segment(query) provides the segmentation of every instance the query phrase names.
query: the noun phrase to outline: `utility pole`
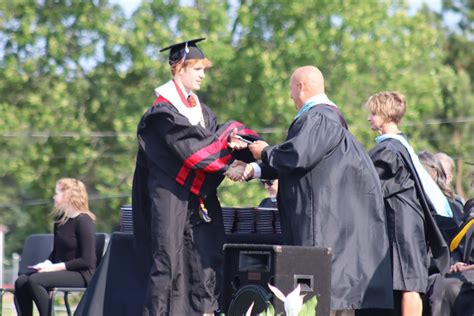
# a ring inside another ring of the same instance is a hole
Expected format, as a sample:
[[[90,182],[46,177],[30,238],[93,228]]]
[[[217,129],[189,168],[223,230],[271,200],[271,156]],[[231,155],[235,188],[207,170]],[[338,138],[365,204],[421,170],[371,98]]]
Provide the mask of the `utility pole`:
[[[3,279],[3,274],[4,256],[4,236],[7,231],[8,233],[8,230],[6,226],[0,224],[0,287],[4,288]]]

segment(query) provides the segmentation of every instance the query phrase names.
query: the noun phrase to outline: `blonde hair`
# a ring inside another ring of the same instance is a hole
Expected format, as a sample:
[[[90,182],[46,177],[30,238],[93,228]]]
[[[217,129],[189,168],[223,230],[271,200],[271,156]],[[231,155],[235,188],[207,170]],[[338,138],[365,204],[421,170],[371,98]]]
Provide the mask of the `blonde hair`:
[[[366,106],[369,111],[374,114],[379,115],[387,121],[393,122],[397,124],[400,122],[405,113],[406,109],[406,103],[404,95],[398,92],[394,91],[387,91],[385,92],[381,92],[370,97],[369,98],[366,103]]]
[[[61,225],[65,223],[70,217],[73,212],[85,213],[95,222],[96,216],[89,210],[89,201],[87,192],[84,183],[79,180],[72,178],[62,178],[55,183],[57,187],[63,194],[63,207],[55,207],[52,212],[55,222]]]
[[[170,66],[172,75],[175,76],[178,71],[182,69],[186,69],[186,68],[195,66],[195,65],[200,63],[204,68],[208,68],[212,67],[212,63],[209,59],[205,58],[203,59],[196,59],[182,60],[173,64]]]

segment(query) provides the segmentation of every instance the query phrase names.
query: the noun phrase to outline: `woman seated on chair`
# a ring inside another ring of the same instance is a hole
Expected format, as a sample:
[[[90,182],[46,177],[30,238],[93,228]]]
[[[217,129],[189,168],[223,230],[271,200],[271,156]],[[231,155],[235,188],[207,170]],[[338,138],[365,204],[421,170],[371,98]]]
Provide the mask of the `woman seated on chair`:
[[[20,275],[15,283],[15,298],[19,314],[23,316],[33,315],[33,300],[36,305],[41,316],[47,316],[49,312],[49,296],[48,289],[56,287],[86,287],[95,270],[96,264],[95,237],[95,216],[89,209],[87,192],[85,186],[81,181],[70,178],[65,178],[57,181],[55,190],[53,215],[54,219],[54,243],[53,250],[48,259],[31,267],[32,273]]]

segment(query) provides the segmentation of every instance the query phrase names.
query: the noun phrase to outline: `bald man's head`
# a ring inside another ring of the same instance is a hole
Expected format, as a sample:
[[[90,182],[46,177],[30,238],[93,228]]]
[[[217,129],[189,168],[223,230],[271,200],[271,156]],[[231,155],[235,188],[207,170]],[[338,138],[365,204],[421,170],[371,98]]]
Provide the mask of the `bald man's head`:
[[[320,70],[313,66],[304,66],[299,68],[294,71],[291,77],[290,83],[291,97],[295,103],[297,110],[299,110],[304,103],[310,98],[315,95],[320,94],[325,92],[324,87],[324,78]]]

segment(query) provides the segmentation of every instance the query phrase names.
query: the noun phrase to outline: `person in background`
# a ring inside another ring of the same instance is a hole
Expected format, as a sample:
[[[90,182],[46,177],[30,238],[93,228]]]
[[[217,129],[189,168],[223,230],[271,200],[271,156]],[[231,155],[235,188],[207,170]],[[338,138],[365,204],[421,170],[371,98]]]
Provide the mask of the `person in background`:
[[[456,244],[451,243],[451,250],[454,252],[460,252],[460,256],[461,260],[457,261],[455,260],[452,265],[448,274],[437,274],[430,276],[431,286],[426,297],[427,307],[429,307],[429,315],[436,316],[443,316],[448,315],[455,316],[474,315],[474,227],[473,223],[474,219],[469,211],[474,211],[474,197],[465,203],[464,210],[466,215],[463,225],[460,229],[459,235],[462,237],[457,240],[455,239]],[[474,189],[474,170],[471,173],[471,189]]]
[[[446,175],[446,183],[451,186],[451,183],[453,179],[454,170],[455,166],[454,160],[448,155],[442,152],[437,152],[439,153],[434,154],[434,158],[440,162],[444,171]]]
[[[277,201],[278,183],[278,179],[269,180],[265,179],[261,179],[260,182],[268,193],[269,197],[268,197],[261,201],[258,207],[269,208],[278,208]]]
[[[465,219],[467,219],[471,217],[474,217],[474,197],[469,199],[465,203],[463,211],[465,215]],[[471,185],[471,190],[474,190],[474,168],[471,172],[471,182],[470,187]]]
[[[54,243],[53,250],[48,259],[31,267],[31,274],[20,275],[15,283],[15,299],[18,305],[19,316],[33,316],[33,301],[37,306],[40,316],[49,316],[49,298],[48,289],[55,287],[77,287],[82,288],[87,286],[96,268],[95,231],[95,216],[89,209],[87,192],[85,186],[81,181],[71,178],[63,178],[56,182],[54,201],[54,209],[52,213],[54,220]]]
[[[432,179],[423,168],[412,148],[408,143],[404,134],[399,130],[398,126],[406,111],[405,97],[401,93],[388,91],[376,94],[370,97],[366,103],[369,114],[368,119],[372,130],[380,134],[376,139],[376,145],[369,152],[380,179],[385,202],[385,209],[387,217],[392,263],[393,284],[395,307],[392,315],[415,316],[422,316],[422,304],[421,293],[425,293],[428,284],[429,246],[440,271],[446,271],[449,267],[449,252],[445,241],[431,213],[439,212],[444,216],[452,217],[452,213],[444,196]]]
[[[434,154],[434,158],[440,162],[446,175],[446,182],[449,187],[452,188],[452,182],[455,169],[455,163],[453,159],[448,155],[442,152],[437,152],[439,153]],[[454,198],[458,203],[463,205],[465,201],[462,197],[454,193],[454,191],[453,190],[454,196]]]
[[[460,201],[456,199],[454,193],[449,185],[450,181],[447,176],[445,172],[446,168],[442,164],[440,160],[436,159],[436,156],[426,151],[423,151],[418,154],[420,161],[426,170],[430,175],[435,182],[443,193],[447,199],[453,213],[453,218],[459,226],[463,220],[464,215],[463,210],[463,205]]]

